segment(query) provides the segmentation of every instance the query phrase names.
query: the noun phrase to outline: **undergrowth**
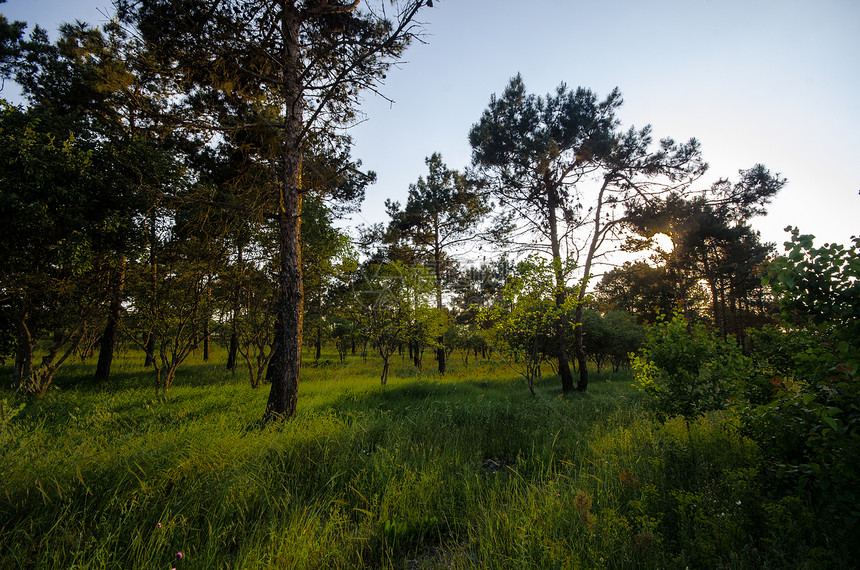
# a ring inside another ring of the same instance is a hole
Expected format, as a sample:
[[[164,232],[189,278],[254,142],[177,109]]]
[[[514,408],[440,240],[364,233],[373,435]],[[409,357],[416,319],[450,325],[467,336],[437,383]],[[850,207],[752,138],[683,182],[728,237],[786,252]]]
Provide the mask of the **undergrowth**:
[[[281,424],[259,426],[268,390],[253,390],[245,377],[224,372],[219,353],[212,364],[192,360],[166,396],[156,396],[150,373],[139,366],[140,354],[120,354],[110,383],[91,382],[92,363],[71,364],[47,397],[22,403],[6,390],[0,396],[17,413],[2,425],[0,464],[0,568],[726,568],[850,567],[847,549],[830,541],[828,531],[801,496],[774,496],[768,490],[769,469],[758,449],[718,412],[690,424],[678,419],[661,424],[647,419],[629,373],[597,375],[586,393],[561,396],[558,376],[538,381],[536,398],[502,363],[453,363],[446,377],[419,371],[397,357],[388,386],[379,386],[379,361],[354,357],[342,365],[334,358],[310,361],[304,366],[297,417]]]

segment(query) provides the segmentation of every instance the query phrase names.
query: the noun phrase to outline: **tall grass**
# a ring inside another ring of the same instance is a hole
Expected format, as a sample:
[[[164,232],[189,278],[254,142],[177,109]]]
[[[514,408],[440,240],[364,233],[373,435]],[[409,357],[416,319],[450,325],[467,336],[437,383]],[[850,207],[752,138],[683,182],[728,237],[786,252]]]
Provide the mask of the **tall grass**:
[[[634,568],[839,566],[841,551],[829,545],[801,498],[768,496],[767,471],[755,448],[717,415],[688,427],[680,423],[656,424],[643,415],[629,376],[608,374],[593,380],[587,393],[562,397],[557,376],[540,381],[536,398],[502,363],[452,363],[445,378],[415,370],[406,359],[395,359],[388,387],[379,386],[379,361],[355,357],[340,365],[332,355],[304,366],[297,417],[282,424],[259,426],[268,390],[253,390],[245,376],[224,371],[222,353],[206,364],[193,357],[166,396],[156,397],[151,374],[141,367],[139,353],[121,354],[110,382],[92,383],[90,362],[70,365],[48,396],[28,403],[3,427],[0,460],[0,568]],[[0,396],[13,403],[14,395],[5,391]]]

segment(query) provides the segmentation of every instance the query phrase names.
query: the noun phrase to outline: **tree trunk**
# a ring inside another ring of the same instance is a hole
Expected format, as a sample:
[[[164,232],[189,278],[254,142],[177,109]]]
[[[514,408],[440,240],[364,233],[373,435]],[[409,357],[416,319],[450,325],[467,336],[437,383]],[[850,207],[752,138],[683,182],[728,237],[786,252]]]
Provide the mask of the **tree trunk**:
[[[561,378],[563,394],[573,391],[574,387],[568,359],[567,336],[568,319],[564,307],[567,296],[566,285],[563,272],[562,265],[556,208],[558,203],[557,189],[547,180],[548,208],[552,257],[556,289],[555,296],[556,306],[559,311],[559,320],[557,328],[557,344],[558,372]]]
[[[413,358],[413,362],[414,366],[420,370],[421,366],[421,352],[419,344],[415,342],[412,350]]]
[[[383,369],[381,375],[381,385],[384,386],[387,384],[387,381],[389,369],[389,356],[383,355]]]
[[[240,301],[241,297],[243,276],[244,275],[243,248],[241,240],[237,246],[237,264],[239,268],[239,278],[237,281],[234,293],[234,303],[231,318],[231,334],[228,353],[227,363],[226,368],[235,373],[238,345],[237,322],[241,309]]]
[[[583,270],[583,276],[580,287],[575,317],[577,324],[574,330],[575,354],[579,369],[579,380],[575,390],[581,392],[586,391],[588,384],[588,371],[586,355],[584,347],[584,331],[582,325],[582,306],[587,292],[591,268],[598,246],[606,232],[608,226],[601,224],[602,207],[604,203],[604,196],[612,177],[608,174],[604,179],[598,194],[594,216],[594,224],[592,238],[586,256],[586,260]]]
[[[301,185],[301,136],[303,125],[303,114],[300,70],[301,52],[299,33],[301,17],[295,5],[281,4],[281,34],[284,45],[282,55],[282,93],[285,103],[285,115],[283,129],[282,177],[279,188],[277,219],[279,259],[277,315],[275,342],[278,349],[269,364],[267,375],[272,383],[265,414],[265,420],[280,419],[293,416],[296,410],[298,385],[301,362],[301,345],[303,322],[303,298],[300,241]]]
[[[146,367],[155,366],[155,338],[151,331],[148,334],[145,349],[146,356],[144,366]]]
[[[208,362],[210,354],[210,323],[208,317],[203,324],[203,361]]]
[[[115,350],[122,308],[122,295],[124,288],[124,282],[126,259],[123,255],[120,262],[120,267],[115,270],[107,323],[101,338],[98,361],[95,376],[96,380],[108,380]]]
[[[227,369],[235,373],[236,365],[236,361],[238,349],[238,337],[235,329],[231,334],[229,345],[227,364]]]
[[[434,262],[435,268],[435,276],[436,298],[437,308],[441,314],[443,309],[442,298],[442,286],[441,247],[439,237],[438,220],[435,226]],[[444,344],[444,333],[437,338],[438,349],[437,347],[437,353],[438,371],[440,375],[444,375],[446,368],[446,354]]]
[[[18,322],[16,338],[16,351],[15,366],[13,376],[14,383],[19,385],[29,379],[32,374],[32,365],[33,351],[34,347],[31,334],[26,323],[26,314]]]

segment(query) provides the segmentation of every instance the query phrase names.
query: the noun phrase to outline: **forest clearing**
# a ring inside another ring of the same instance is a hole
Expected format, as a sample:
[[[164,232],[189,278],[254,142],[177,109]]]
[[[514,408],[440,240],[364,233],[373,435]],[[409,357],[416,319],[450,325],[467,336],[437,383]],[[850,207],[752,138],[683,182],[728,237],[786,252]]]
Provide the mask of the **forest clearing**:
[[[416,87],[410,119],[363,147],[356,140],[372,95],[394,106],[382,88],[416,46],[431,43],[428,19],[479,9],[445,0],[115,0],[102,25],[60,24],[57,40],[40,27],[0,14],[0,90],[6,80],[21,92],[0,102],[0,568],[854,568],[860,559],[860,239],[818,242],[798,227],[780,224],[783,247],[762,237],[760,219],[778,204],[789,178],[747,154],[788,157],[780,168],[814,164],[814,185],[794,195],[798,223],[827,211],[826,229],[848,230],[845,187],[829,188],[827,174],[843,174],[852,147],[815,129],[782,136],[757,121],[780,106],[777,124],[851,124],[774,104],[792,90],[785,85],[774,97],[742,97],[742,111],[728,125],[718,82],[750,85],[730,64],[730,80],[711,78],[672,105],[672,83],[654,82],[638,57],[627,73],[658,89],[633,90],[628,108],[620,88],[600,78],[595,89],[565,83],[600,58],[492,54],[464,65],[463,49],[427,79],[440,91]],[[691,26],[668,25],[697,41],[664,44],[652,58],[690,57],[685,65],[656,65],[686,86],[686,74],[711,67],[698,58],[724,52],[722,28],[697,54],[678,45],[699,45]],[[714,174],[691,120],[708,119],[742,153]],[[383,186],[373,217],[363,217],[366,193],[383,178],[357,155],[382,151],[396,171],[409,165],[410,183]],[[568,4],[516,5],[523,18],[585,22]],[[515,61],[558,76],[530,84],[517,68],[477,80],[486,66]],[[484,29],[474,45],[515,44],[525,54],[533,43]],[[643,54],[639,19],[634,10],[619,15],[636,24],[636,33],[612,33]],[[739,63],[753,62],[746,73],[778,84],[743,48]],[[502,17],[505,2],[486,12],[502,29],[520,18]],[[641,114],[659,111],[677,140]],[[460,146],[433,137],[436,125],[444,123]],[[827,155],[796,140],[828,141]],[[419,141],[421,153],[406,160],[399,152]]]

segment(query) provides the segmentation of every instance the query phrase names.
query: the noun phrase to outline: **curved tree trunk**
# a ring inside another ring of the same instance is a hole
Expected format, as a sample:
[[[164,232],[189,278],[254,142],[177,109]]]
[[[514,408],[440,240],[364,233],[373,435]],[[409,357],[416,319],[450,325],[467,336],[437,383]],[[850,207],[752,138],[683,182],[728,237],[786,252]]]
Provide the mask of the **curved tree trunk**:
[[[441,313],[443,309],[442,298],[442,278],[441,255],[441,249],[438,225],[438,220],[434,225],[435,229],[434,240],[434,254],[435,276],[436,298],[437,308]],[[446,368],[446,353],[444,343],[444,333],[437,338],[438,347],[436,353],[438,365],[438,371],[440,375],[444,375]]]

